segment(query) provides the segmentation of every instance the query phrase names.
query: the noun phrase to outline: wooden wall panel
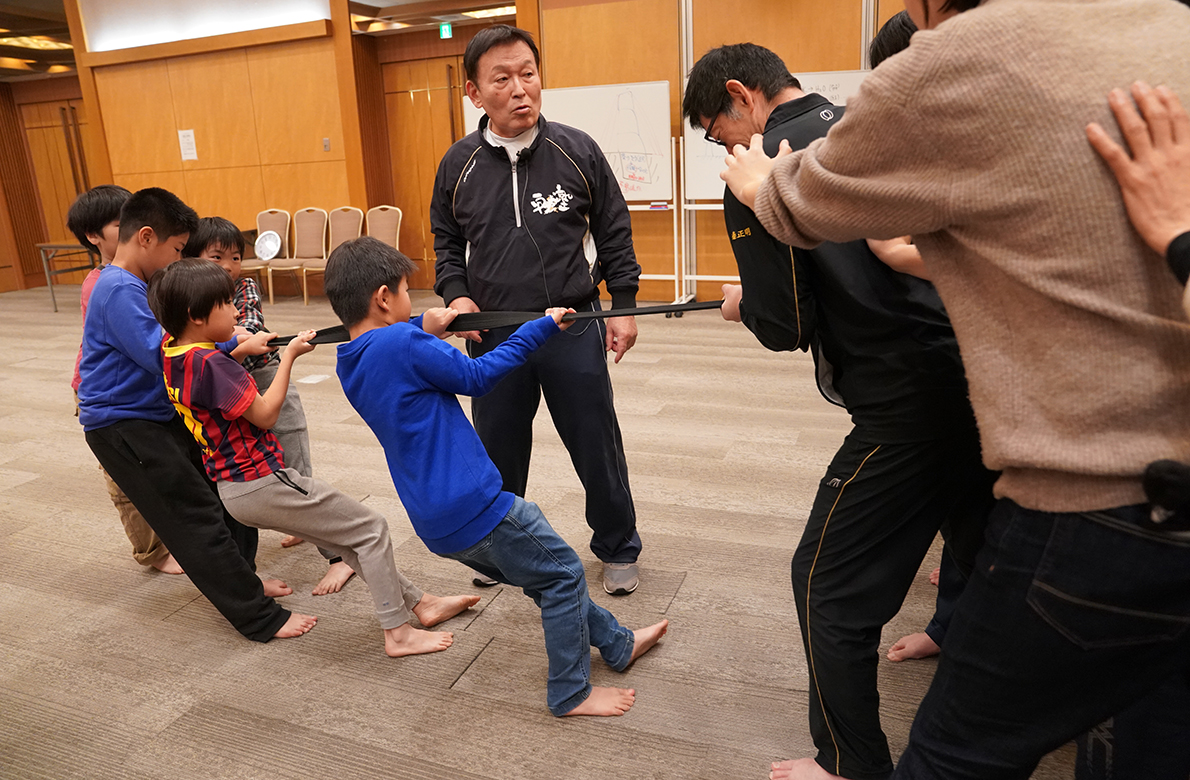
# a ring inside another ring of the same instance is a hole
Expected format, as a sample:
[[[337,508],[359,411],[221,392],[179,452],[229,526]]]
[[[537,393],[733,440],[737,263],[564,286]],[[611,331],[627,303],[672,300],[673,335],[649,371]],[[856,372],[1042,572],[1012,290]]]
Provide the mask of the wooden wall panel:
[[[424,260],[427,256],[427,247],[432,248],[432,238],[425,229],[421,215],[428,217],[429,200],[423,201],[423,193],[419,181],[418,158],[421,151],[415,141],[416,109],[413,92],[386,94],[386,106],[390,136],[390,151],[394,192],[394,204],[402,209],[403,213],[399,243],[402,252],[411,258]]]
[[[202,216],[220,216],[230,220],[243,230],[255,228],[255,217],[262,210],[272,207],[266,203],[264,187],[260,165],[236,168],[223,168],[185,171],[184,178],[189,196],[187,203]]]
[[[172,102],[168,64],[162,61],[102,67],[94,70],[96,86],[104,118],[107,144],[113,175],[146,173],[183,170]]]
[[[44,242],[46,234],[38,203],[36,186],[25,143],[20,113],[15,103],[10,85],[0,82],[0,181],[7,206],[0,214],[0,220],[7,220],[6,235],[11,235],[11,243],[6,247],[0,245],[0,253],[12,259],[11,265],[23,285],[34,283],[39,275],[44,280],[40,259],[34,244]]]
[[[254,111],[247,110],[252,89],[245,50],[231,50],[171,59],[167,61],[168,75],[177,130],[194,130],[198,160],[181,161],[181,169],[186,170],[237,167],[257,165],[261,162],[256,140],[257,132]]]
[[[246,52],[252,88],[251,99],[256,118],[261,164],[266,165],[345,160],[333,41],[328,40],[307,41],[254,48]],[[330,138],[330,152],[323,151],[323,138]]]
[[[887,22],[891,18],[905,9],[903,0],[878,0],[878,17],[877,30]]]
[[[77,74],[17,82],[11,82],[14,100],[18,105],[29,103],[36,103],[65,100],[82,100],[82,93],[80,83]]]
[[[464,26],[455,26],[453,38],[443,40],[439,38],[437,30],[430,30],[376,37],[377,55],[379,63],[388,63],[451,56],[462,56],[468,43],[474,35],[491,24],[469,24]]]
[[[346,167],[341,160],[320,162],[261,166],[265,203],[264,208],[282,208],[292,213],[301,208],[315,206],[328,210],[349,204],[349,194]]]
[[[393,205],[393,191],[383,79],[381,67],[377,57],[376,46],[377,39],[369,36],[354,36],[353,44],[357,97],[368,200],[366,206]]]
[[[792,71],[856,70],[861,66],[862,4],[859,0],[824,2],[820,0],[786,0],[780,3],[769,0],[734,0],[730,4],[718,0],[693,0],[693,39],[695,60],[709,49],[725,44],[749,42],[769,48],[780,56]]]
[[[170,171],[113,175],[114,183],[134,192],[147,187],[158,187],[168,190],[189,204],[191,200],[183,171]]]

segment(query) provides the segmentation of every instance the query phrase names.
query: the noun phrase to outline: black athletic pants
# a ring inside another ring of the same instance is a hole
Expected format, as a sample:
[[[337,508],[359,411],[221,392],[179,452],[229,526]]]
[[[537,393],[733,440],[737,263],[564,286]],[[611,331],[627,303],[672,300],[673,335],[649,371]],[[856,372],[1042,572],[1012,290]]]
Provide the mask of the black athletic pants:
[[[877,685],[878,648],[882,627],[896,615],[936,534],[942,529],[963,572],[969,572],[994,500],[991,489],[996,476],[982,465],[977,431],[972,423],[958,426],[949,437],[922,442],[892,443],[854,430],[843,442],[822,480],[802,539],[792,561],[792,580],[809,669],[809,719],[819,764],[831,773],[856,780],[889,777],[893,768],[887,742],[880,724]]]
[[[523,498],[526,490],[532,446],[533,423],[542,395],[586,493],[586,519],[593,533],[590,548],[602,562],[635,563],[641,549],[620,430],[613,405],[612,387],[606,361],[604,321],[579,322],[554,337],[530,355],[526,363],[501,380],[489,394],[472,400],[472,418],[476,431],[503,478],[503,489]],[[482,343],[468,342],[470,356],[478,357],[494,349],[515,331],[514,327],[484,331]],[[598,310],[597,302],[583,309]]]
[[[291,615],[263,592],[261,580],[253,573],[258,530],[240,524],[225,511],[212,483],[206,478],[198,445],[179,417],[165,423],[143,420],[125,420],[85,433],[87,443],[105,470],[128,497],[178,561],[196,587],[241,634],[254,641],[267,642]]]

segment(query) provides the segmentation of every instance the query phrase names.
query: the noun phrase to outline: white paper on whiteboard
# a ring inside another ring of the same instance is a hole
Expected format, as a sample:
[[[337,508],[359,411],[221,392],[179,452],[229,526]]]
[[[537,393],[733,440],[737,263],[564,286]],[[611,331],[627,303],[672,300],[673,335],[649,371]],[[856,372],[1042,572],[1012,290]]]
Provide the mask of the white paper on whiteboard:
[[[184,161],[194,161],[198,159],[195,137],[193,128],[186,130],[179,130],[178,133],[181,152],[181,159]]]

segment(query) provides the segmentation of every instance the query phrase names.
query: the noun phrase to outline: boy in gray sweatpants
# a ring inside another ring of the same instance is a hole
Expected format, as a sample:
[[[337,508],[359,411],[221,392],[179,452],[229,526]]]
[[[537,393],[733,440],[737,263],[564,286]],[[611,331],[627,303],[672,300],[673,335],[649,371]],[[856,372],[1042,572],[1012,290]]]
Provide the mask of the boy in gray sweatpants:
[[[393,657],[444,650],[452,644],[453,633],[416,630],[409,624],[414,615],[424,627],[431,627],[478,603],[478,596],[439,597],[423,593],[397,570],[386,518],[318,479],[309,478],[285,466],[282,449],[270,429],[276,422],[284,401],[294,358],[315,348],[308,343],[314,332],[309,330],[291,341],[281,357],[275,380],[262,396],[246,370],[214,345],[232,339],[237,319],[232,279],[220,268],[204,259],[180,260],[154,276],[149,285],[149,307],[171,337],[164,343],[164,377],[170,398],[202,448],[204,464],[228,511],[244,525],[273,529],[303,537],[341,556],[368,584],[385,637],[385,653]]]

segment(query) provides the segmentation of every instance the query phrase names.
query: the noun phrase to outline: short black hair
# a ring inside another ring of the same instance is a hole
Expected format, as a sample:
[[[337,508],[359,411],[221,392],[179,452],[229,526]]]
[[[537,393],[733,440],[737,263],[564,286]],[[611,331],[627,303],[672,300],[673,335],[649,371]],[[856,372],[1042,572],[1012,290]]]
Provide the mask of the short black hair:
[[[479,31],[468,43],[464,53],[463,62],[466,78],[470,82],[476,82],[479,61],[483,54],[495,47],[517,42],[524,42],[533,54],[536,65],[540,69],[540,54],[531,34],[523,29],[504,24],[497,24]]]
[[[417,271],[417,265],[405,255],[376,238],[364,236],[343,243],[330,253],[325,270],[324,291],[335,313],[344,325],[349,328],[364,320],[369,312],[372,295],[382,286],[386,285],[395,292],[401,281]]]
[[[982,0],[949,0],[940,7],[940,11],[945,12],[953,10],[961,13],[972,9],[981,4]]]
[[[220,249],[237,251],[242,255],[245,249],[245,242],[243,234],[235,224],[223,217],[205,217],[199,219],[196,228],[191,233],[182,254],[188,257],[198,257],[209,247],[213,246]]]
[[[873,39],[869,46],[869,59],[870,67],[874,69],[885,60],[909,47],[911,37],[918,30],[907,11],[902,11],[889,19],[881,28]]]
[[[790,72],[781,58],[769,49],[749,43],[720,46],[707,52],[695,64],[688,75],[682,110],[692,127],[700,130],[702,117],[715,117],[731,109],[732,99],[726,88],[727,80],[737,80],[750,89],[760,90],[769,101],[788,88],[801,89],[800,82]]]
[[[235,284],[228,273],[218,265],[207,260],[189,257],[177,261],[156,272],[150,279],[147,293],[149,306],[158,321],[173,338],[181,337],[191,319],[206,319],[217,304],[232,302],[235,290]]]
[[[138,231],[147,226],[152,228],[160,242],[175,236],[193,233],[197,227],[198,219],[196,212],[175,195],[167,190],[159,188],[145,188],[131,195],[122,208],[120,214],[120,223],[119,242],[123,244],[130,240]]]
[[[107,225],[120,219],[121,209],[131,195],[130,191],[120,185],[98,185],[77,197],[68,210],[66,221],[66,226],[76,237],[81,245],[93,252],[98,252],[98,247],[87,238],[87,233],[100,234]]]

